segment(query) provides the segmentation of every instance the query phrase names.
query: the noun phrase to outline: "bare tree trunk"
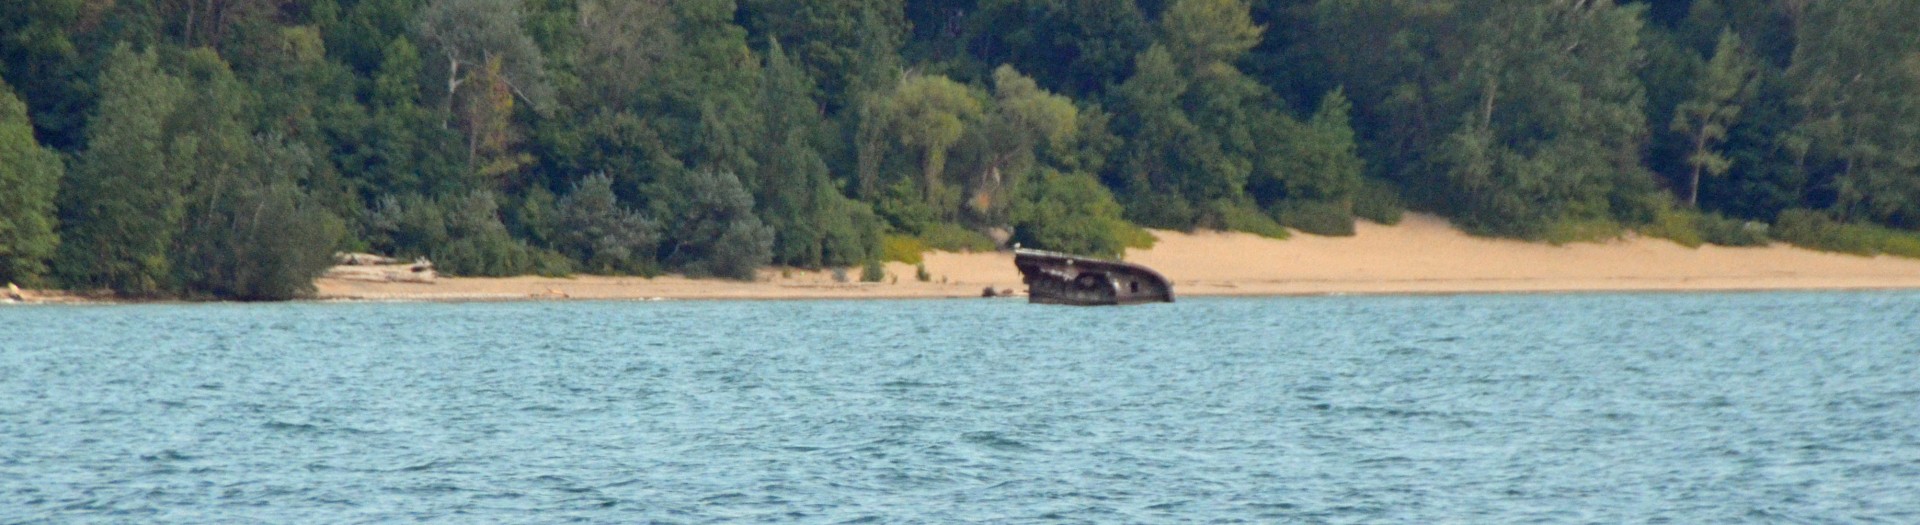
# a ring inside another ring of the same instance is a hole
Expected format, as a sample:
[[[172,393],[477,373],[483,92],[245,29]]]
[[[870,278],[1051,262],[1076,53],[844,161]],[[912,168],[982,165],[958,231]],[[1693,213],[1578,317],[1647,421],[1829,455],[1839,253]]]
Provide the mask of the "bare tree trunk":
[[[1698,196],[1701,174],[1703,167],[1692,159],[1688,159],[1693,168],[1691,180],[1691,188],[1688,203],[1691,207],[1698,208]],[[1705,149],[1706,140],[1706,134],[1703,130],[1696,138],[1696,147],[1693,154],[1697,156],[1703,153]]]
[[[449,64],[449,76],[447,82],[446,111],[443,117],[442,128],[449,129],[451,116],[454,110],[456,94],[462,82],[459,74],[460,62],[450,50],[446,53]]]

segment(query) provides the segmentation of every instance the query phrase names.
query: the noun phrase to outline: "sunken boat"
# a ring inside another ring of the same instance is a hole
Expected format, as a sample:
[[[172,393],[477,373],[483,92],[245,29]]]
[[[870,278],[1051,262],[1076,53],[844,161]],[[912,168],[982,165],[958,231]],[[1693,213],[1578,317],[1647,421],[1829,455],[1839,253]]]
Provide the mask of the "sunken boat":
[[[1098,305],[1123,305],[1174,301],[1172,287],[1166,278],[1152,269],[1137,264],[1084,257],[1063,253],[1026,249],[1015,249],[1015,262],[1027,286],[1029,303],[1091,306]]]

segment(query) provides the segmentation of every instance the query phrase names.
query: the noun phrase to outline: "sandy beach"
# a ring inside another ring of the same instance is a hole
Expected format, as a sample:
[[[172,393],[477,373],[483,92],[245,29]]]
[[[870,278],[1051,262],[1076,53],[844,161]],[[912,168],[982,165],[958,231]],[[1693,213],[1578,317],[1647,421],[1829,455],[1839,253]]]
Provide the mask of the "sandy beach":
[[[1355,237],[1339,238],[1298,234],[1284,242],[1241,233],[1153,231],[1160,240],[1153,249],[1129,251],[1125,259],[1155,268],[1174,281],[1178,296],[1217,296],[1648,291],[1814,290],[1821,289],[1920,289],[1920,260],[1823,253],[1777,244],[1765,248],[1684,247],[1663,239],[1630,237],[1608,242],[1559,246],[1468,236],[1434,215],[1412,214],[1395,227],[1362,222]],[[415,300],[446,301],[563,300],[977,298],[986,287],[1023,293],[1024,287],[1008,253],[927,253],[925,257],[930,282],[917,282],[913,265],[889,263],[889,279],[880,283],[839,282],[831,272],[767,268],[756,282],[697,279],[584,276],[568,278],[442,278],[432,283],[386,283],[324,278],[316,282],[321,300]]]

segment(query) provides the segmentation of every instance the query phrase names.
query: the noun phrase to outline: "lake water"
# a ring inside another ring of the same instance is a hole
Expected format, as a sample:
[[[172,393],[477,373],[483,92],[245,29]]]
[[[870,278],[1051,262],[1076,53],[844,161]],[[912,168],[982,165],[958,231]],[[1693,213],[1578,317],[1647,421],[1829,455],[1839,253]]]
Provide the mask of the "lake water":
[[[1218,523],[1617,523],[1920,522],[1920,293],[1556,295],[1206,299],[1128,308],[1047,307],[1002,300],[828,302],[176,305],[0,308],[0,523],[179,522],[314,523],[394,522]]]

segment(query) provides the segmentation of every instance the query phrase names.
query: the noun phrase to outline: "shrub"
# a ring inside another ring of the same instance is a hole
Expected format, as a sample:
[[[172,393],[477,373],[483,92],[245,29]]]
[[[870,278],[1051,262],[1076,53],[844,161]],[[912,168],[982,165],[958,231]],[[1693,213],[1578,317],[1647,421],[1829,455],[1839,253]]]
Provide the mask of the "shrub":
[[[1121,218],[1121,209],[1110,193],[1092,176],[1044,170],[1039,176],[1024,184],[1010,214],[1014,241],[1036,248],[1101,257],[1118,257],[1129,247],[1151,246],[1154,240],[1151,235]]]
[[[875,261],[895,261],[910,264],[920,264],[923,260],[922,253],[928,249],[925,243],[916,237],[894,234],[888,234],[883,237],[880,258]]]
[[[1815,210],[1793,209],[1781,213],[1772,230],[1776,238],[1804,248],[1869,256],[1883,254],[1920,259],[1920,233],[1892,229],[1875,225],[1841,223]]]
[[[601,174],[596,174],[576,183],[571,192],[557,201],[553,218],[554,228],[545,237],[549,238],[555,250],[580,264],[588,271],[599,273],[650,273],[660,236],[659,224],[618,203],[611,187],[611,178]]]
[[[1120,232],[1116,234],[1125,248],[1140,249],[1150,249],[1154,247],[1158,240],[1151,232],[1128,223],[1121,222]]]
[[[1619,238],[1625,229],[1619,223],[1606,219],[1569,219],[1556,220],[1543,228],[1540,238],[1551,244],[1558,245],[1581,242],[1599,242]]]
[[[919,236],[927,248],[943,251],[956,252],[979,252],[994,251],[995,245],[992,239],[983,234],[952,223],[934,223],[925,228]]]
[[[1397,192],[1388,183],[1366,178],[1355,196],[1352,208],[1352,215],[1383,225],[1396,225],[1404,218],[1405,205]]]
[[[1884,237],[1879,248],[1883,253],[1896,256],[1910,258],[1920,258],[1920,234],[1893,230],[1884,230]]]
[[[1279,224],[1311,234],[1325,236],[1351,236],[1355,234],[1355,226],[1353,217],[1344,207],[1337,203],[1316,201],[1283,201],[1275,206],[1273,210],[1274,217]]]
[[[1225,203],[1216,203],[1211,210],[1212,221],[1202,221],[1201,226],[1208,226],[1223,230],[1245,232],[1275,239],[1288,239],[1291,234],[1280,224],[1267,215],[1249,205]]]
[[[879,252],[884,223],[867,204],[849,199],[836,193],[822,193],[823,199],[831,210],[823,215],[821,250],[821,263],[830,266],[848,266],[870,259]]]
[[[1701,215],[1696,212],[1679,210],[1675,209],[1670,206],[1663,206],[1656,209],[1650,223],[1638,229],[1642,234],[1654,237],[1667,239],[1686,247],[1697,248],[1705,242],[1701,233]]]
[[[860,279],[862,282],[875,283],[883,281],[886,277],[884,265],[880,260],[868,260],[863,267]]]
[[[230,190],[218,196],[192,218],[174,257],[182,260],[174,266],[181,272],[181,281],[191,293],[238,300],[288,300],[313,292],[313,281],[332,265],[333,248],[344,233],[344,223],[289,183]]]
[[[1755,223],[1748,223],[1715,214],[1675,208],[1670,200],[1663,200],[1647,206],[1647,223],[1638,229],[1642,234],[1671,240],[1679,244],[1692,248],[1707,244],[1726,246],[1765,246],[1768,242],[1766,227]]]
[[[1850,229],[1817,211],[1802,209],[1794,209],[1781,212],[1773,228],[1774,235],[1785,242],[1810,249],[1865,255],[1872,255],[1876,252],[1874,242],[1857,229]]]
[[[921,234],[939,222],[939,212],[925,201],[911,179],[903,179],[885,188],[885,193],[880,196],[874,209],[878,216],[888,222],[894,230],[916,235]]]
[[[1768,228],[1762,223],[1741,221],[1716,214],[1707,214],[1700,217],[1700,233],[1703,240],[1710,244],[1725,246],[1764,246],[1769,243]]]
[[[662,259],[668,267],[694,277],[714,276],[742,280],[755,279],[757,269],[770,263],[772,259],[773,231],[753,213],[753,201],[736,176],[728,172],[700,171],[687,173],[668,182],[672,197],[668,205],[671,220],[662,249],[665,253]]]
[[[916,267],[916,280],[923,282],[931,282],[931,276],[924,264],[918,264]]]
[[[566,257],[558,253],[533,247],[520,240],[503,235],[492,234],[459,239],[436,251],[436,269],[449,275],[495,277],[506,277],[530,274],[553,276],[567,275],[571,270],[571,265]]]

